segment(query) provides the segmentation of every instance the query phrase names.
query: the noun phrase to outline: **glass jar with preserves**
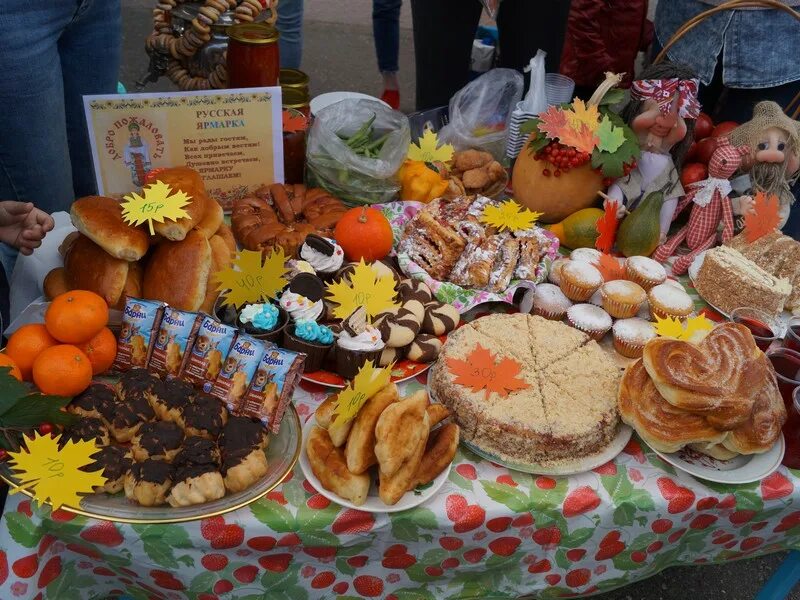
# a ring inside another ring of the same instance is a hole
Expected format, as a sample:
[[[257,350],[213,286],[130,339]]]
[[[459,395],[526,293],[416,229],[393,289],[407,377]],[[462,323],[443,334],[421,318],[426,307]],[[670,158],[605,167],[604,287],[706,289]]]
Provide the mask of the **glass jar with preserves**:
[[[306,73],[300,70],[285,68],[280,70],[279,80],[280,84],[283,89],[297,89],[306,94],[309,94],[309,88],[310,78]]]
[[[308,117],[298,110],[291,108],[283,108],[283,141],[284,163],[284,175],[285,183],[292,184],[303,183],[304,179],[306,144],[306,133],[308,126]]]
[[[280,66],[278,42],[279,34],[275,28],[265,23],[243,23],[228,27],[229,40],[227,54],[228,84],[230,88],[265,87],[278,85]]]
[[[305,93],[299,89],[282,87],[282,105],[284,109],[294,109],[309,117],[310,115],[310,97],[307,91]]]

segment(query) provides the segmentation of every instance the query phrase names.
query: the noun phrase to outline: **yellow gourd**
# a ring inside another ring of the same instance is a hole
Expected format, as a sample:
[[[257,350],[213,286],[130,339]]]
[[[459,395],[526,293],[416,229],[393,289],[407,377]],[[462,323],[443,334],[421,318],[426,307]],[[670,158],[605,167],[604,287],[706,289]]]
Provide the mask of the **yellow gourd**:
[[[559,222],[545,227],[559,239],[561,245],[571,249],[580,248],[593,248],[599,234],[596,228],[597,221],[604,215],[604,211],[598,208],[585,208],[575,212]]]
[[[440,197],[448,187],[448,181],[422,161],[416,161],[406,160],[398,173],[401,184],[401,200],[408,201],[418,201],[426,203]]]

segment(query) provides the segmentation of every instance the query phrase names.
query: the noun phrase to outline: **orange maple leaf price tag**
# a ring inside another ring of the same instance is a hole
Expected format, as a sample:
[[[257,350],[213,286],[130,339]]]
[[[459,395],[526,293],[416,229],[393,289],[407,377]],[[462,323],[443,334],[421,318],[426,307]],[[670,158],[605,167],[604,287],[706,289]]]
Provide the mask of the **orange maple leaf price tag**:
[[[455,376],[454,383],[470,388],[473,393],[485,389],[485,397],[488,401],[489,394],[493,392],[504,398],[511,392],[528,388],[529,384],[518,376],[521,370],[520,363],[510,358],[502,357],[498,361],[496,356],[487,349],[476,343],[475,348],[468,354],[465,360],[452,358],[448,358],[446,362],[450,373]]]
[[[617,211],[619,202],[615,200],[610,200],[606,202],[603,216],[596,222],[596,229],[599,234],[595,242],[595,248],[602,253],[610,253],[615,243],[618,224]]]
[[[780,221],[779,212],[779,200],[777,196],[773,194],[768,196],[762,192],[758,192],[754,197],[754,212],[744,216],[744,229],[746,238],[749,243],[753,242],[777,229]]]
[[[625,270],[622,262],[609,254],[603,253],[598,260],[592,262],[603,276],[604,282],[626,278]]]

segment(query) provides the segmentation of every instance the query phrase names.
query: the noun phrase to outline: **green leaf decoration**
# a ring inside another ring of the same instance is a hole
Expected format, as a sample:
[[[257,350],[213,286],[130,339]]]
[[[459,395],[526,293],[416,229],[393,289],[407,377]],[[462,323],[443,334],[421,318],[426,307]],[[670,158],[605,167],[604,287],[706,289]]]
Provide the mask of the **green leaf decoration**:
[[[194,545],[187,532],[184,528],[174,525],[157,525],[156,527],[160,533],[158,536],[164,542],[175,548],[193,548]]]
[[[258,501],[249,505],[250,510],[257,519],[273,530],[280,533],[287,533],[297,531],[297,523],[295,517],[285,508],[280,504],[272,500],[263,498]]]
[[[189,594],[198,594],[210,590],[217,579],[217,575],[211,572],[203,572],[194,577],[189,586],[188,591]]]
[[[172,549],[168,544],[156,539],[149,538],[144,540],[143,545],[144,551],[151,560],[159,566],[171,569],[175,569],[179,568],[179,564],[175,557]]]
[[[481,481],[482,486],[490,498],[503,504],[516,513],[524,512],[528,512],[530,502],[528,496],[514,487],[506,484],[497,483],[489,481]]]
[[[82,595],[81,591],[75,586],[76,574],[74,563],[67,563],[63,568],[61,574],[52,581],[46,588],[48,598],[62,600],[80,600]]]
[[[402,588],[394,591],[393,594],[399,600],[431,600],[435,597],[429,592],[425,586],[417,588]]]
[[[625,98],[625,94],[624,90],[617,88],[612,88],[608,90],[608,91],[599,102],[599,107],[606,107],[615,105],[621,103]]]
[[[27,548],[33,548],[39,543],[44,533],[41,529],[37,527],[27,515],[17,512],[7,512],[4,516],[9,533],[15,542]]]
[[[604,116],[601,121],[596,133],[599,139],[598,149],[603,152],[613,153],[625,142],[624,130],[620,127],[613,125],[608,116]]]
[[[278,573],[269,570],[265,571],[260,580],[265,593],[291,586],[296,585],[298,581],[299,564],[293,561],[285,571]]]
[[[344,546],[340,546],[337,552],[337,556],[344,557],[348,557],[357,555],[361,553],[372,545],[370,542],[362,542]]]
[[[336,547],[340,544],[338,538],[332,534],[325,531],[299,531],[298,534],[304,546],[309,547]]]
[[[563,569],[567,569],[571,566],[571,562],[566,556],[566,552],[563,548],[559,548],[555,554],[555,561],[558,567]]]
[[[640,149],[637,137],[631,129],[624,125],[619,125],[615,123],[613,118],[609,114],[609,119],[616,127],[621,127],[624,134],[624,141],[613,153],[601,151],[599,147],[595,148],[591,156],[591,163],[593,168],[600,168],[604,176],[614,179],[624,176],[623,165],[632,161],[640,156]]]
[[[283,485],[282,489],[284,496],[289,504],[297,508],[305,506],[307,499],[309,496],[303,488],[301,483],[295,479],[293,479]]]
[[[761,497],[758,493],[746,490],[737,490],[733,493],[736,499],[736,506],[737,510],[752,510],[756,512],[762,511],[764,507],[763,501]]]
[[[636,508],[631,504],[626,502],[616,507],[614,511],[613,516],[613,521],[615,525],[622,526],[629,526],[633,524]]]
[[[336,570],[341,573],[352,576],[357,570],[348,563],[346,558],[337,558],[336,563]]]

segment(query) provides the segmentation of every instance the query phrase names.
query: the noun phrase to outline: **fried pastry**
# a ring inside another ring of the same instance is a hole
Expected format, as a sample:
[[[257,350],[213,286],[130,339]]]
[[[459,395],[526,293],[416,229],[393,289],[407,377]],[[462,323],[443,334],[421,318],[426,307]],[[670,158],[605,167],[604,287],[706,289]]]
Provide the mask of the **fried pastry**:
[[[315,425],[311,430],[306,441],[306,453],[314,475],[318,478],[324,488],[359,506],[365,503],[370,486],[370,479],[368,474],[356,474],[348,470],[343,451],[334,445],[327,430]]]
[[[216,398],[204,393],[198,393],[190,404],[183,407],[180,418],[180,423],[183,427],[187,436],[199,436],[211,439],[216,439],[227,421],[228,412],[226,407]]]
[[[423,390],[415,393],[407,398],[386,407],[380,414],[374,427],[374,452],[383,475],[392,476],[415,452],[420,438],[427,438],[430,429],[426,411],[428,404],[428,394]]]
[[[388,406],[398,401],[399,395],[397,386],[392,383],[382,389],[366,401],[355,418],[345,448],[345,454],[347,467],[353,474],[362,474],[371,466],[377,463],[377,458],[375,454],[376,436],[376,425],[381,415]]]
[[[178,452],[184,437],[183,431],[176,423],[169,421],[157,421],[143,424],[132,440],[132,453],[135,460],[140,462],[149,459],[163,460],[170,463]]]
[[[221,470],[224,480],[224,486],[229,492],[234,493],[247,489],[268,472],[268,462],[263,449],[255,447],[251,449],[238,449],[233,452],[225,451]]]
[[[652,448],[665,453],[674,452],[687,445],[700,443],[710,445],[721,443],[726,438],[726,433],[713,427],[703,415],[691,413],[674,407],[661,396],[646,370],[641,359],[628,367],[621,381],[618,394],[618,406],[622,420],[633,427]]]
[[[146,393],[148,399],[152,407],[159,419],[167,421],[181,422],[181,411],[192,401],[196,393],[192,385],[184,381],[176,379],[173,379],[165,382],[161,382]]]
[[[174,478],[175,482],[167,498],[168,503],[173,507],[194,505],[212,501],[224,497],[226,488],[221,474],[214,465],[204,464],[199,465],[187,464],[176,468]]]
[[[519,259],[514,272],[514,278],[522,280],[535,280],[536,273],[542,254],[542,248],[539,239],[534,235],[519,237]]]
[[[336,447],[340,447],[344,445],[347,440],[353,424],[353,419],[343,424],[333,425],[333,413],[335,409],[338,398],[338,394],[334,394],[327,397],[317,408],[315,412],[315,416],[319,425],[327,429],[332,441]]]
[[[459,427],[454,423],[449,423],[430,433],[427,442],[426,448],[411,484],[408,489],[409,492],[416,487],[433,481],[453,460],[459,443]]]
[[[134,463],[125,477],[124,484],[125,495],[128,499],[133,500],[144,506],[157,506],[165,503],[167,494],[172,484],[173,468],[169,463],[151,459],[138,463]]]
[[[90,417],[84,417],[77,420],[72,424],[66,427],[61,437],[62,443],[65,443],[67,439],[74,442],[81,441],[94,441],[97,446],[107,446],[110,442],[109,431],[104,421],[98,418]]]
[[[705,416],[713,427],[723,430],[734,429],[748,419],[753,409],[754,392],[762,386],[767,372],[760,368],[756,374],[751,372],[755,360],[763,354],[756,345],[751,333],[745,326],[734,323],[725,323],[715,327],[699,344],[662,338],[651,339],[645,346],[643,356],[644,365],[661,395],[673,406]]]
[[[96,493],[106,493],[113,494],[122,491],[125,477],[133,462],[129,449],[118,445],[109,445],[102,448],[96,453],[91,456],[95,462],[79,469],[88,472],[102,469],[103,475],[106,479],[106,483],[102,486],[93,488]]]
[[[116,394],[112,388],[103,384],[93,383],[83,392],[74,398],[67,407],[67,411],[73,414],[83,417],[89,417],[99,419],[105,418],[110,415],[109,405],[116,403]]]
[[[419,434],[406,458],[392,474],[386,473],[383,469],[383,462],[381,466],[379,480],[379,496],[384,503],[391,506],[397,503],[406,491],[412,487],[425,450],[429,432],[429,424],[427,414],[422,410],[422,422],[417,429]]]
[[[448,418],[451,414],[450,410],[445,405],[437,403],[432,403],[427,406],[426,411],[428,415],[430,428],[433,428],[441,422]]]

